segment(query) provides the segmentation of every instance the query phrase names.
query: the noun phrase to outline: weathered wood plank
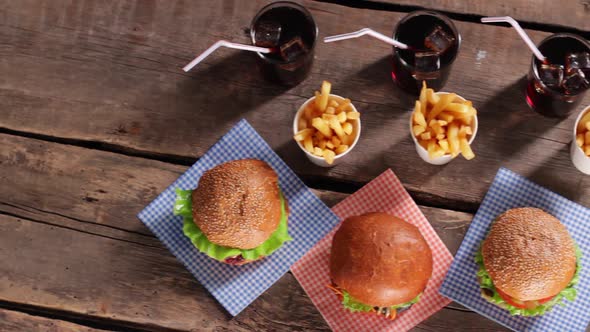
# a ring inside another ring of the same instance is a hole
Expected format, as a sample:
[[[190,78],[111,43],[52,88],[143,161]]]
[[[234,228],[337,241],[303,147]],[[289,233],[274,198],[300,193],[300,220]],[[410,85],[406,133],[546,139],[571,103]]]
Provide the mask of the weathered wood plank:
[[[0,159],[0,174],[5,185],[0,195],[0,251],[0,300],[38,306],[48,310],[65,311],[98,319],[115,320],[120,324],[145,324],[157,327],[179,329],[250,331],[259,330],[327,330],[325,322],[292,276],[288,274],[241,314],[231,321],[226,313],[170,253],[133,216],[183,171],[183,167],[145,159],[8,135],[0,135],[0,145],[10,153]],[[435,208],[420,207],[453,254],[458,247],[472,218],[471,214]],[[469,318],[464,331],[474,327],[498,327],[481,316],[470,313],[460,313],[452,309],[445,309],[423,324],[418,330],[434,331],[445,326],[445,321],[456,322],[462,314]],[[345,198],[347,194],[315,191],[327,204],[332,205]],[[152,187],[152,191],[140,195],[136,191]],[[85,200],[84,196],[97,199]]]
[[[547,119],[532,113],[525,104],[521,79],[527,71],[530,58],[528,50],[511,29],[457,21],[464,38],[460,54],[446,89],[473,101],[480,112],[480,130],[473,147],[478,157],[473,161],[457,160],[444,167],[426,165],[418,158],[408,133],[407,120],[412,100],[392,85],[389,73],[390,47],[367,39],[330,44],[318,43],[315,64],[308,79],[295,88],[285,89],[263,82],[255,68],[254,56],[222,49],[188,75],[179,70],[194,54],[221,38],[247,42],[244,32],[252,16],[266,1],[173,2],[99,2],[91,1],[68,3],[59,1],[35,2],[20,1],[4,3],[4,19],[0,21],[0,72],[0,127],[78,140],[103,142],[149,153],[176,155],[188,158],[198,157],[240,118],[246,117],[270,144],[299,174],[309,179],[332,179],[359,184],[367,182],[387,168],[392,168],[411,192],[420,200],[474,210],[481,200],[499,166],[506,166],[583,204],[590,205],[590,180],[574,169],[569,160],[568,146],[573,118],[563,121]],[[316,167],[307,161],[291,139],[290,129],[293,112],[319,85],[322,79],[332,80],[335,93],[352,98],[363,114],[363,135],[355,151],[350,154],[350,163],[327,170]],[[404,13],[362,10],[326,3],[304,2],[319,23],[321,37],[369,25],[387,34]],[[548,33],[529,31],[536,42]],[[590,95],[583,103],[590,104]]]
[[[24,313],[4,309],[0,309],[0,331],[8,332],[35,331],[60,332],[95,332],[106,331],[101,329],[96,329],[64,321],[29,315]]]
[[[483,1],[471,0],[463,1],[441,0],[362,0],[365,2],[375,2],[439,10],[447,12],[462,14],[484,16],[511,16],[518,20],[544,25],[551,25],[560,26],[582,30],[590,31],[590,23],[587,18],[590,13],[590,5],[587,1],[581,0],[573,0],[560,2],[548,0],[529,1],[525,0],[503,1]]]

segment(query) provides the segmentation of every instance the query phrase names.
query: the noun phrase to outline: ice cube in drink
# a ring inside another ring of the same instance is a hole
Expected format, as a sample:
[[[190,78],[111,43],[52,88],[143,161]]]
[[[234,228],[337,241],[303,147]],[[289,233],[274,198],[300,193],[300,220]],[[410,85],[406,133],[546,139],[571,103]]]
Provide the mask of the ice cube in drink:
[[[275,48],[279,46],[281,34],[282,27],[280,23],[273,21],[261,21],[256,24],[255,33],[255,45],[260,47]]]
[[[443,53],[453,45],[455,38],[451,35],[444,31],[442,27],[437,25],[431,33],[425,37],[424,41],[424,45],[429,49],[436,52]]]
[[[539,77],[544,84],[548,87],[560,87],[562,84],[564,76],[564,65],[542,63],[538,69]]]
[[[309,50],[302,40],[299,36],[293,38],[286,43],[282,44],[280,47],[280,54],[283,60],[289,62],[295,59],[299,56],[308,52]]]
[[[415,71],[412,76],[417,80],[432,79],[438,78],[440,74],[439,70],[440,68],[440,57],[438,52],[430,51],[420,51],[415,53],[414,62]]]
[[[566,94],[576,94],[588,88],[589,87],[589,83],[585,76],[584,72],[579,68],[571,68],[567,70],[564,76],[562,85],[564,89]]]
[[[571,69],[581,69],[584,73],[585,76],[590,77],[590,52],[580,52],[578,53],[569,53],[566,55],[565,70],[566,72]]]

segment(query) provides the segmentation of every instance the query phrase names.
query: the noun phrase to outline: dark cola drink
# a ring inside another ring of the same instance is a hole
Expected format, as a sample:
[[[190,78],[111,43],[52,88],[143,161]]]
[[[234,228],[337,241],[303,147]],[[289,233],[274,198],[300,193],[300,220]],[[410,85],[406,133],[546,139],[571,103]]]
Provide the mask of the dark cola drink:
[[[590,44],[582,37],[572,34],[563,33],[549,36],[538,45],[540,51],[547,59],[543,63],[533,56],[531,67],[527,76],[526,101],[531,108],[542,115],[553,117],[567,117],[580,103],[586,91],[590,86]]]
[[[318,29],[312,16],[305,8],[298,4],[290,2],[281,1],[272,3],[261,9],[252,22],[250,30],[253,45],[270,48],[272,53],[257,53],[259,66],[264,77],[273,82],[291,86],[297,84],[307,77],[313,63],[315,42],[318,34]]]
[[[419,94],[423,81],[427,82],[428,87],[438,91],[443,87],[449,76],[452,64],[457,56],[461,39],[457,29],[449,18],[441,14],[430,11],[417,11],[409,14],[398,23],[394,31],[393,38],[408,45],[410,49],[393,48],[393,63],[392,78],[396,84],[406,91],[415,95]]]

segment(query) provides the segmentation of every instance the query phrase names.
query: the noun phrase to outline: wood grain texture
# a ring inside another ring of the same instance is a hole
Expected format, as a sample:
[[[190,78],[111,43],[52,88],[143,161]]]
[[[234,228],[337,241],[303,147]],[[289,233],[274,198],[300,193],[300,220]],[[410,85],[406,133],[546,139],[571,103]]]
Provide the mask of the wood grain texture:
[[[361,0],[364,2],[374,2],[431,9],[454,13],[471,15],[486,16],[511,16],[518,20],[536,24],[560,26],[570,28],[587,31],[590,30],[590,23],[587,18],[590,13],[590,2],[583,0],[556,1],[546,0],[529,1],[525,0],[501,1],[489,1],[467,0],[463,1],[443,0]]]
[[[35,331],[58,332],[95,332],[106,331],[101,329],[96,329],[64,321],[29,315],[24,313],[4,309],[0,309],[0,331],[7,332]]]
[[[148,326],[181,330],[218,331],[236,331],[283,330],[306,331],[328,330],[327,325],[291,274],[287,274],[242,313],[232,320],[223,309],[174,257],[156,240],[134,216],[183,171],[184,167],[133,157],[1,134],[0,143],[9,154],[0,156],[0,172],[5,187],[0,193],[0,244],[0,301],[28,304],[65,315],[86,315],[95,320],[111,320],[122,326]],[[421,206],[422,210],[450,250],[455,253],[472,218],[471,214]],[[456,331],[467,331],[479,327],[501,330],[496,324],[476,314],[459,311],[453,306],[438,313],[418,327],[416,331],[437,331],[450,327],[463,317],[470,318]],[[348,195],[340,193],[315,191],[322,200],[331,206]],[[152,188],[150,192],[138,194],[143,188]],[[134,177],[130,179],[126,170],[132,169]]]
[[[254,14],[266,1],[185,2],[181,1],[65,2],[5,1],[2,6],[4,19],[0,21],[0,72],[0,127],[8,129],[82,141],[105,143],[156,155],[172,155],[188,158],[199,157],[241,118],[246,118],[293,169],[304,178],[317,181],[334,180],[359,186],[369,181],[387,168],[392,168],[412,194],[421,201],[474,211],[482,199],[498,168],[505,166],[578,202],[590,205],[590,180],[575,169],[569,159],[568,145],[571,140],[572,117],[562,121],[541,117],[530,110],[524,100],[522,79],[527,72],[531,57],[526,47],[509,28],[456,21],[463,36],[461,51],[445,90],[456,92],[474,102],[480,113],[480,130],[473,147],[477,156],[472,162],[459,159],[446,166],[431,166],[419,160],[408,132],[407,121],[413,100],[395,87],[390,80],[390,47],[369,39],[317,45],[315,63],[309,78],[295,88],[287,89],[264,82],[255,67],[254,55],[231,50],[220,50],[187,75],[179,69],[194,56],[220,38],[248,42],[244,32]],[[363,134],[348,163],[331,169],[323,169],[310,164],[292,140],[290,129],[293,115],[298,106],[317,89],[324,78],[332,81],[335,93],[351,98],[362,114]],[[333,4],[303,1],[319,23],[320,37],[367,26],[388,34],[404,13],[354,9]],[[529,31],[534,41],[540,41],[548,33]],[[589,95],[582,104],[590,104]]]

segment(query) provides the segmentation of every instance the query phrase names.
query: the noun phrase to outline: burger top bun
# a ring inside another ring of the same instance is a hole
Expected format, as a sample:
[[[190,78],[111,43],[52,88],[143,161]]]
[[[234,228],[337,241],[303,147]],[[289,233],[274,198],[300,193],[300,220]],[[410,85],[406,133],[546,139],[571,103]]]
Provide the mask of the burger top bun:
[[[337,286],[346,291],[355,299],[365,304],[373,306],[386,307],[408,302],[413,299],[423,291],[432,273],[432,256],[430,248],[416,226],[385,213],[369,213],[346,219],[335,233],[332,244],[330,262],[330,272],[332,280]]]
[[[243,249],[252,249],[262,244],[277,229],[281,215],[281,207],[277,175],[271,167],[263,161],[252,159],[244,159],[227,162],[210,169],[203,174],[196,189],[192,193],[192,210],[194,222],[212,243],[222,246]]]
[[[555,295],[562,291],[569,283],[573,277],[576,267],[575,245],[566,228],[558,219],[540,209],[524,207],[508,210],[497,218],[483,243],[482,250],[484,265],[495,286],[503,292],[517,300],[528,301],[544,299]]]

